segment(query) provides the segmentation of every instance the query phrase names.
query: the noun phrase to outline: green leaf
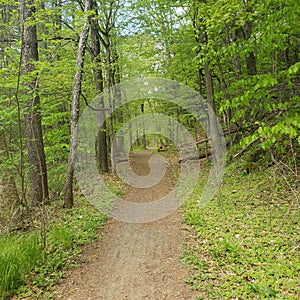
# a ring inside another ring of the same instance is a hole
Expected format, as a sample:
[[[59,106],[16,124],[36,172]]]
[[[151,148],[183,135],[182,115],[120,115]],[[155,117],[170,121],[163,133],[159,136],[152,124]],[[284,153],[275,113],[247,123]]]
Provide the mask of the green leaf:
[[[267,286],[262,286],[261,290],[263,295],[263,296],[274,297],[275,297],[277,293],[271,288]]]
[[[256,293],[259,293],[260,291],[260,289],[258,285],[254,283],[248,283],[248,284],[252,290]]]
[[[289,70],[288,68],[288,73],[292,75],[297,73],[299,70],[300,66],[300,62],[295,63],[294,65],[290,66]]]

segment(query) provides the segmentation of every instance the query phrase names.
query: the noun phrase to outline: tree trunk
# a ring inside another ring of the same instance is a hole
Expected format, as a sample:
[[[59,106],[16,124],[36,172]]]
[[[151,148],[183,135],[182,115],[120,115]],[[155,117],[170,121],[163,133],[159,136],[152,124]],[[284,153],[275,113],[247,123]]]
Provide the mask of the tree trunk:
[[[116,10],[119,8],[115,1],[109,1],[108,5],[104,9],[102,5],[101,13],[103,14],[103,20],[102,26],[99,26],[99,30],[98,35],[99,39],[105,50],[106,60],[106,69],[105,67],[106,75],[106,86],[108,90],[109,94],[108,101],[108,110],[109,114],[108,121],[109,141],[111,164],[111,169],[113,174],[117,173],[116,172],[116,150],[113,143],[114,139],[114,117],[112,113],[115,107],[115,98],[113,92],[113,88],[116,82],[115,79],[116,72],[114,59],[116,59],[113,46],[112,37],[112,31],[115,27],[114,21],[115,23]]]
[[[213,82],[212,75],[212,70],[211,72],[209,61],[206,60],[204,64],[204,74],[205,80],[206,94],[208,106],[208,122],[207,126],[208,138],[211,139],[211,145],[213,148],[213,152],[217,155],[213,155],[213,160],[218,160],[219,158],[217,156],[220,151],[219,150],[219,146],[220,146],[218,142],[220,135],[216,113],[216,110],[214,96]],[[207,45],[208,41],[208,37],[204,21],[201,18],[199,21],[199,38],[198,38],[200,45],[200,49],[202,45]],[[199,0],[200,3],[205,3],[205,0]],[[204,56],[208,53],[204,52],[203,55]],[[207,153],[207,146],[206,151]]]
[[[37,91],[38,87],[38,79],[36,75],[35,77],[26,83],[26,93],[29,99],[26,101],[25,122],[25,132],[29,166],[29,173],[30,191],[31,205],[36,206],[44,201],[48,201],[49,197],[46,163],[43,141],[40,108],[40,99]],[[21,35],[22,41],[22,58],[21,75],[29,74],[34,70],[34,65],[32,62],[38,61],[37,29],[34,23],[34,16],[35,10],[34,1],[28,1],[20,0],[20,18],[22,31]],[[30,20],[31,24],[29,25],[25,24]]]
[[[206,94],[208,103],[215,112],[215,107],[214,94],[213,87],[212,74],[210,69],[209,64],[207,61],[204,66],[205,82],[206,90]]]
[[[108,161],[107,139],[104,102],[100,96],[100,101],[99,106],[102,111],[99,112],[100,122],[103,122],[101,127],[98,133],[96,143],[96,150],[97,160],[99,164],[99,170],[101,174],[109,172]],[[91,48],[92,58],[94,66],[94,79],[97,92],[99,93],[103,92],[103,73],[100,64],[101,64],[100,55],[101,53],[99,36],[97,32],[98,25],[94,23],[97,21],[92,20],[91,33]],[[96,3],[93,3],[94,8]]]
[[[211,73],[209,62],[206,61],[204,64],[204,70],[205,82],[206,92],[207,102],[209,106],[209,108],[208,113],[209,113],[208,117],[209,129],[211,137],[217,134],[217,128],[216,117],[214,116],[215,112],[214,90],[213,88],[212,71]],[[200,43],[204,45],[207,44],[208,40],[207,34],[205,30],[206,30],[203,24],[200,24]],[[206,53],[203,54],[206,55]]]
[[[257,74],[256,61],[255,55],[253,51],[251,51],[246,57],[246,61],[247,71],[248,75],[252,76]],[[252,23],[248,20],[246,20],[245,25],[245,39],[248,40],[250,39],[252,32]],[[252,12],[249,8],[246,9],[247,13],[252,13]]]
[[[113,92],[112,88],[114,84],[113,72],[112,71],[111,53],[109,37],[109,36],[108,32],[106,37],[108,42],[106,46],[106,50],[107,78],[107,83],[108,89],[110,94],[108,99],[109,121],[109,130],[110,148],[111,162],[111,166],[112,174],[116,175],[116,160],[115,162],[116,156],[115,149],[113,144],[114,136],[114,118],[112,114],[113,110],[114,110],[113,101]]]
[[[88,37],[89,27],[89,19],[88,17],[84,24],[83,30],[80,34],[77,52],[76,57],[76,72],[74,78],[71,109],[71,126],[70,149],[69,158],[68,162],[66,178],[66,186],[64,202],[64,208],[71,208],[73,205],[73,185],[74,167],[77,145],[78,126],[79,112],[79,103],[81,91],[82,79],[83,68],[84,62],[84,57],[86,46],[86,42]],[[92,0],[86,0],[84,9],[85,13],[92,9]]]
[[[109,129],[110,147],[111,162],[111,166],[112,174],[115,175],[116,173],[116,155],[115,150],[116,150],[113,143],[114,139],[114,122],[112,113],[113,111],[112,106],[112,102],[111,97],[113,97],[111,90],[110,88],[110,95],[108,100],[109,118]]]
[[[142,120],[142,140],[141,142],[144,149],[148,148],[147,147],[147,143],[145,131],[145,126],[143,118]],[[141,113],[144,114],[144,103],[142,103],[141,106]]]

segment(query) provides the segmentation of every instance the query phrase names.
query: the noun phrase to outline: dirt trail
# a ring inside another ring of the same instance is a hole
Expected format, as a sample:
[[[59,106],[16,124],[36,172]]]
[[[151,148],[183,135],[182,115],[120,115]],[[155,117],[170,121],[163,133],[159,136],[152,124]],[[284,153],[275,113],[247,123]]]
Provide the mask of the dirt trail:
[[[121,300],[125,299],[136,300],[148,299],[155,300],[167,299],[172,300],[196,299],[194,292],[190,291],[183,281],[187,274],[179,261],[181,254],[184,235],[181,223],[182,214],[178,211],[165,218],[156,222],[141,224],[130,224],[110,219],[101,235],[93,245],[84,252],[82,265],[68,273],[67,277],[61,281],[57,288],[58,295],[55,299],[78,299]],[[172,169],[168,168],[166,174],[159,184],[147,189],[127,187],[124,197],[128,201],[136,201],[147,202],[162,197],[172,189]],[[150,151],[142,151],[131,156],[130,162],[137,175],[147,175],[149,171],[148,164]]]

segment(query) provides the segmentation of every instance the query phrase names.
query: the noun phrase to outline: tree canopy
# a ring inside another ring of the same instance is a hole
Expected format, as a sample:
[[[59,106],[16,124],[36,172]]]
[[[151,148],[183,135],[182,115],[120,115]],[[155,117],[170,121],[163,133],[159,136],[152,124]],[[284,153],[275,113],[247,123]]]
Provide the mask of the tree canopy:
[[[49,181],[50,198],[64,193],[66,163],[69,157],[71,118],[70,112],[75,86],[74,77],[80,67],[82,72],[78,89],[78,112],[83,111],[96,95],[120,82],[148,75],[176,80],[199,91],[214,108],[222,124],[231,157],[239,155],[254,145],[267,153],[269,160],[285,158],[293,167],[297,162],[297,153],[300,144],[299,71],[299,5],[294,0],[246,0],[217,1],[203,0],[176,1],[164,0],[117,0],[91,1],[89,9],[85,10],[86,1],[21,1],[19,5],[13,0],[0,1],[0,79],[1,93],[0,97],[1,113],[0,119],[1,155],[1,169],[3,174],[15,174],[16,187],[22,206],[47,201]],[[107,121],[99,134],[97,151],[102,172],[107,172],[111,153],[110,140],[124,120],[143,113],[141,106],[149,100],[145,99],[135,105],[126,105]],[[198,140],[205,139],[203,131],[195,130],[193,120],[184,112],[162,103],[157,103],[150,109],[163,112],[179,120],[193,132]],[[85,25],[88,32],[84,45],[86,51],[81,65],[77,63],[82,31]],[[29,196],[27,185],[35,186],[38,179],[40,187],[39,195],[34,195],[38,190],[34,187]]]

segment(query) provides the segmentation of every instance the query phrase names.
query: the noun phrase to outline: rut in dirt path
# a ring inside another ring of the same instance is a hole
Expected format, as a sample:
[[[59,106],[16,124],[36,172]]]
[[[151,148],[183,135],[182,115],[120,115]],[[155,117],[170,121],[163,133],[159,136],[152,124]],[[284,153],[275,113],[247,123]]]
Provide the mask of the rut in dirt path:
[[[184,278],[188,275],[179,260],[181,255],[184,234],[181,223],[182,214],[178,211],[165,218],[155,222],[140,224],[123,223],[115,220],[109,220],[100,238],[83,255],[84,261],[83,265],[72,271],[68,275],[59,285],[57,289],[58,295],[56,299],[78,299],[121,300],[125,299],[136,300],[148,299],[155,300],[167,299],[172,300],[196,299],[194,292],[188,290],[188,286],[184,284]],[[149,202],[166,195],[173,187],[173,172],[171,168],[167,168],[166,174],[159,184],[147,189],[143,189],[128,187],[125,192],[124,199],[128,201],[134,201]],[[149,173],[148,163],[151,152],[147,151],[142,151],[130,156],[130,162],[134,171],[139,175],[143,176]]]

